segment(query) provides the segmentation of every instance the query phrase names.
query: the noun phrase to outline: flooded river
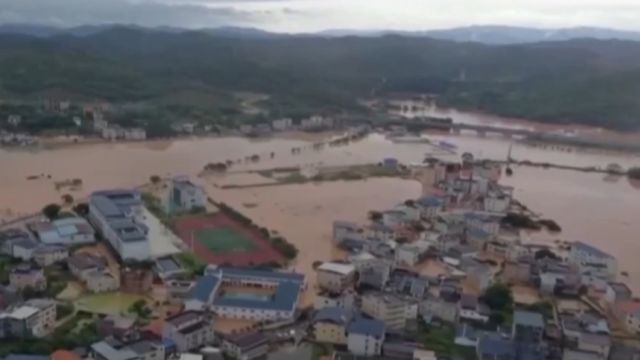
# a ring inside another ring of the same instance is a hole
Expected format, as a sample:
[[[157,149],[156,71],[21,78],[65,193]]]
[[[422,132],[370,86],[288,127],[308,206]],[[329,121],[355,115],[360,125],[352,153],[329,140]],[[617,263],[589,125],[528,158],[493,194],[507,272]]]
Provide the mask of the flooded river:
[[[363,140],[344,147],[328,148],[318,151],[312,149],[309,142],[293,139],[250,140],[242,138],[207,138],[123,144],[103,144],[81,145],[36,152],[0,150],[0,219],[7,219],[36,211],[48,202],[58,202],[62,194],[69,192],[79,199],[97,189],[138,185],[147,181],[151,175],[163,176],[185,174],[195,177],[206,163],[230,160],[241,161],[234,169],[263,168],[296,165],[341,165],[382,161],[386,157],[395,157],[404,162],[421,162],[432,148],[425,144],[396,144],[376,133]],[[514,175],[501,181],[516,187],[516,196],[533,210],[559,222],[564,231],[557,236],[542,234],[531,235],[536,242],[551,242],[555,239],[579,240],[599,246],[619,258],[621,270],[631,273],[630,285],[640,291],[640,265],[633,254],[640,249],[637,239],[640,231],[637,215],[640,211],[640,192],[626,178],[606,179],[602,174],[589,174],[559,170],[516,167]],[[256,188],[241,190],[222,190],[213,186],[217,179],[199,179],[214,198],[224,201],[245,212],[262,225],[280,232],[301,249],[295,268],[307,272],[314,260],[323,260],[338,256],[330,246],[331,222],[336,219],[363,221],[369,210],[384,208],[421,194],[421,187],[417,182],[394,179],[379,179],[356,182],[341,182]],[[498,138],[426,134],[430,139],[447,141],[458,146],[458,153],[470,151],[478,158],[505,159],[510,145],[513,158],[573,165],[606,167],[609,163],[618,163],[624,167],[640,165],[639,156],[596,152],[564,151],[536,148]],[[53,181],[81,178],[84,185],[76,191],[56,190]],[[262,160],[257,163],[245,163],[243,158],[258,153]],[[472,118],[473,114],[450,113],[455,122],[457,114]],[[291,147],[302,147],[300,154],[292,154]],[[28,176],[44,174],[43,178],[27,180]],[[248,202],[257,206],[245,207]],[[449,155],[454,160],[460,155]]]

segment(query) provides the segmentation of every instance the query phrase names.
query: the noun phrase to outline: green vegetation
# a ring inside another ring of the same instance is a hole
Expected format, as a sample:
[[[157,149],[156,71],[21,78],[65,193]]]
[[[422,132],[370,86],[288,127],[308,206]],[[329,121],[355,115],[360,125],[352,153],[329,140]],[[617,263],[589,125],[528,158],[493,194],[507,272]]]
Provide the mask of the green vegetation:
[[[139,299],[132,303],[128,309],[129,313],[132,313],[138,316],[139,318],[146,319],[151,315],[152,311],[147,305],[147,301],[143,299]]]
[[[132,304],[140,299],[144,299],[142,296],[117,292],[113,292],[111,293],[104,293],[87,295],[77,300],[75,303],[76,308],[80,311],[84,311],[92,313],[107,314],[127,314]]]
[[[71,303],[58,303],[56,306],[56,320],[59,320],[64,318],[72,314],[74,310],[74,305]]]
[[[527,306],[527,307],[524,309],[529,311],[541,313],[545,318],[546,319],[552,319],[553,317],[553,309],[554,307],[552,303],[548,301],[542,301]]]
[[[503,46],[452,42],[419,37],[386,36],[375,38],[280,37],[260,40],[214,36],[196,32],[172,33],[133,29],[115,28],[84,37],[62,36],[43,39],[7,34],[0,37],[0,90],[6,98],[22,100],[63,97],[73,100],[99,99],[121,104],[136,104],[119,108],[109,117],[113,122],[125,126],[144,126],[150,138],[168,136],[176,132],[171,126],[175,119],[193,121],[200,125],[228,126],[240,123],[256,123],[264,120],[264,115],[245,114],[242,99],[232,94],[239,92],[270,94],[255,105],[269,113],[269,117],[289,116],[297,119],[315,113],[369,117],[369,113],[357,100],[372,94],[407,93],[428,93],[437,95],[441,104],[555,123],[580,123],[619,129],[639,129],[640,107],[636,95],[640,89],[640,69],[636,66],[640,55],[640,44],[632,42],[579,39],[567,41]],[[80,108],[73,106],[63,112],[49,112],[17,102],[0,106],[0,119],[14,113],[23,116],[22,129],[39,132],[54,130],[85,132],[87,127],[73,125],[72,116],[84,117]],[[466,78],[459,78],[463,70]]]
[[[485,290],[484,294],[479,298],[491,309],[490,320],[494,325],[510,324],[513,316],[513,307],[514,301],[511,289],[505,285],[499,283],[493,285]]]
[[[183,252],[175,255],[175,257],[185,269],[188,275],[193,276],[198,276],[202,274],[206,264],[196,257],[196,255],[191,252]]]
[[[42,210],[43,215],[49,219],[49,220],[53,220],[57,218],[61,210],[61,206],[57,204],[52,203],[45,206]]]
[[[443,325],[439,327],[433,326],[427,326],[421,325],[420,332],[418,336],[418,341],[423,344],[424,344],[425,348],[433,351],[440,355],[447,355],[456,358],[460,358],[466,360],[476,360],[476,355],[474,347],[465,347],[454,344],[455,334],[455,329],[450,325]]]
[[[255,249],[255,244],[249,239],[242,234],[231,228],[221,227],[216,228],[211,228],[196,230],[192,233],[195,239],[214,252],[226,252],[249,251]]]

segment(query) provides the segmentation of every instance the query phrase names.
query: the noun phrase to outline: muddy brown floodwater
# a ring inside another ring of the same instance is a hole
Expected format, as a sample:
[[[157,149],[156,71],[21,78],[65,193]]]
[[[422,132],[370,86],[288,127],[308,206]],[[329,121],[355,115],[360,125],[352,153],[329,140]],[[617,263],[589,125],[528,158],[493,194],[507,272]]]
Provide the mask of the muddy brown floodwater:
[[[341,165],[377,162],[386,157],[395,157],[404,162],[421,162],[433,148],[424,144],[396,144],[374,133],[363,140],[347,146],[314,151],[309,141],[279,138],[256,140],[237,138],[213,138],[119,144],[85,144],[37,152],[0,150],[0,218],[5,220],[36,211],[49,202],[57,202],[66,191],[56,191],[52,182],[75,178],[83,179],[83,187],[70,193],[78,199],[98,189],[138,185],[147,181],[151,175],[165,176],[183,174],[195,177],[206,163],[230,160],[241,162],[233,167],[238,170],[298,165]],[[640,191],[625,178],[611,179],[601,175],[549,169],[514,167],[514,176],[501,178],[502,182],[516,187],[516,196],[533,210],[557,221],[564,230],[558,235],[539,233],[531,235],[531,241],[552,243],[556,239],[587,242],[602,248],[618,258],[621,270],[630,273],[628,281],[635,291],[640,290],[640,265],[635,255],[640,249],[637,241],[640,230],[637,215],[640,211]],[[295,265],[296,269],[309,273],[313,261],[342,256],[334,250],[330,243],[331,224],[334,219],[364,221],[369,210],[385,208],[420,194],[422,190],[417,182],[395,179],[381,179],[353,182],[341,182],[227,190],[213,187],[213,183],[229,183],[223,179],[199,178],[213,197],[226,202],[253,217],[261,225],[280,232],[299,247],[300,255]],[[505,159],[511,144],[514,158],[573,165],[605,167],[612,162],[626,167],[640,165],[640,159],[637,155],[576,151],[557,151],[532,147],[505,139],[427,134],[432,140],[442,140],[458,145],[458,154],[447,157],[456,160],[462,152],[469,151],[479,158]],[[245,163],[244,158],[258,153],[262,160],[257,163]],[[473,117],[467,113],[450,113],[455,122],[457,116]],[[41,174],[46,176],[36,180],[25,180],[28,176]],[[291,154],[291,147],[302,147],[300,154]],[[473,121],[486,121],[481,116]]]

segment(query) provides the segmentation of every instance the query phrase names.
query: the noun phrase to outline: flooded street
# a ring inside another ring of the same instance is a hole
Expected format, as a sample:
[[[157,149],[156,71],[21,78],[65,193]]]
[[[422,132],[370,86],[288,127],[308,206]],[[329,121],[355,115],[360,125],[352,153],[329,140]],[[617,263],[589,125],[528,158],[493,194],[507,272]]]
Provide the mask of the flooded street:
[[[387,157],[395,157],[404,162],[421,162],[433,148],[426,144],[396,144],[375,133],[360,141],[343,147],[313,150],[310,142],[288,138],[253,140],[241,138],[208,138],[121,144],[89,144],[36,152],[17,150],[0,150],[0,218],[5,220],[36,211],[49,202],[59,202],[62,195],[68,192],[78,199],[97,189],[137,186],[147,181],[151,175],[165,176],[183,174],[196,177],[206,163],[230,160],[239,162],[232,170],[259,169],[297,165],[342,165],[378,162]],[[253,218],[258,223],[278,232],[298,246],[300,254],[294,267],[309,274],[313,261],[330,259],[338,256],[331,244],[331,223],[335,220],[365,221],[368,210],[385,208],[421,194],[421,185],[415,181],[392,179],[371,179],[364,181],[279,186],[245,189],[223,190],[212,185],[233,182],[229,179],[211,177],[198,179],[214,199],[228,203]],[[557,221],[564,230],[559,235],[532,234],[532,241],[552,243],[556,238],[572,241],[580,240],[599,246],[619,259],[621,271],[629,271],[632,288],[640,291],[640,265],[633,254],[640,249],[637,235],[640,231],[637,215],[640,211],[640,192],[624,177],[615,181],[600,174],[583,173],[551,169],[515,167],[513,177],[503,177],[502,182],[516,188],[515,196],[535,211]],[[444,140],[458,146],[458,155],[450,155],[449,159],[457,159],[462,152],[469,151],[479,158],[506,159],[510,144],[513,158],[570,165],[604,167],[615,162],[625,167],[640,165],[640,158],[636,155],[578,151],[570,152],[536,148],[501,138],[426,134],[432,140]],[[54,181],[81,178],[84,185],[77,191],[55,190]],[[256,163],[245,163],[244,158],[259,153],[261,160]],[[302,147],[300,154],[292,154],[291,147]],[[44,174],[44,178],[26,180],[28,176]]]

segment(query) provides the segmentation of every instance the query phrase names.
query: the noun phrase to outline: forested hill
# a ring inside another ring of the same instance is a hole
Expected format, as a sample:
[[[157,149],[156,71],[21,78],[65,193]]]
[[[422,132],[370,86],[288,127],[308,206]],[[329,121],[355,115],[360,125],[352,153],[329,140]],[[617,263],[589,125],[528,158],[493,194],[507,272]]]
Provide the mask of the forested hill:
[[[420,37],[387,36],[366,38],[350,37],[331,38],[303,37],[246,38],[214,35],[198,32],[169,33],[137,29],[114,28],[86,36],[63,35],[41,38],[10,34],[0,35],[0,97],[32,97],[47,91],[54,91],[81,98],[97,98],[115,101],[150,101],[187,90],[209,92],[245,91],[269,93],[280,108],[296,107],[344,109],[357,109],[356,99],[368,96],[376,88],[376,95],[394,92],[436,93],[449,105],[551,122],[576,122],[621,129],[640,128],[640,43],[611,40],[576,40],[500,46],[453,42]]]

